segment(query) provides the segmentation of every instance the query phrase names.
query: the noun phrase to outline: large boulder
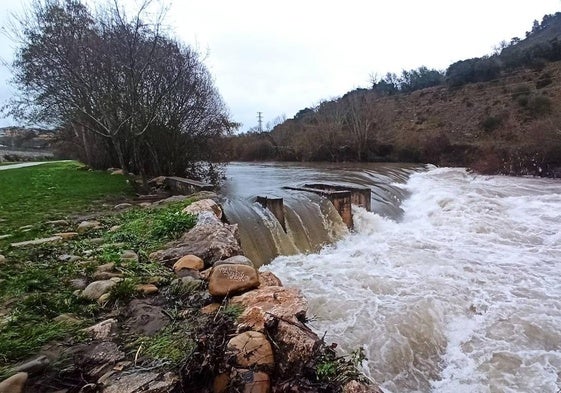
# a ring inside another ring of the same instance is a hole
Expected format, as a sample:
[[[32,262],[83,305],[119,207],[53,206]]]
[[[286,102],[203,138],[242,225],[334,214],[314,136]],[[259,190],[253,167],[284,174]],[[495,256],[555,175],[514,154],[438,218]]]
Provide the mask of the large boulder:
[[[259,281],[258,274],[255,268],[247,265],[231,264],[226,264],[213,267],[209,279],[209,293],[213,296],[217,296],[221,297],[236,294],[259,287]]]
[[[310,329],[304,323],[308,306],[305,298],[298,289],[272,286],[266,286],[232,298],[229,304],[242,306],[243,312],[238,318],[238,331],[249,329],[262,332],[268,336],[276,345],[276,350],[282,355],[277,360],[276,368],[282,375],[286,375],[295,370],[300,370],[312,359],[317,348],[321,343],[319,337]]]
[[[185,255],[191,254],[199,256],[204,261],[207,266],[211,266],[214,262],[234,256],[243,254],[239,241],[238,225],[231,225],[222,223],[213,213],[207,212],[203,212],[199,214],[198,221],[195,227],[181,237],[178,241],[168,244],[165,249],[154,252],[150,256],[151,259],[170,265],[174,263],[180,258]]]
[[[273,319],[282,319],[297,324],[304,320],[308,309],[308,305],[307,301],[299,289],[276,286],[263,286],[258,289],[233,297],[230,301],[231,305],[240,305],[244,310],[238,319],[240,331],[249,329],[264,332],[266,325],[270,325]]]

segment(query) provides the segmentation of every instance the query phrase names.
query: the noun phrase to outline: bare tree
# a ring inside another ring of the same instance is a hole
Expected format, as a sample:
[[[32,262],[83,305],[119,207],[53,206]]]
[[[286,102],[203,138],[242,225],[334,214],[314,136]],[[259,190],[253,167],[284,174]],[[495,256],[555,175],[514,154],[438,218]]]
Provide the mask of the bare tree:
[[[95,138],[105,139],[108,143],[97,143],[96,146],[106,147],[114,164],[142,175],[143,179],[152,174],[190,174],[202,178],[214,165],[203,165],[219,158],[209,145],[210,141],[231,131],[236,125],[230,121],[228,113],[208,71],[197,52],[166,34],[162,28],[162,13],[154,21],[146,22],[143,17],[150,3],[146,0],[129,19],[116,2],[95,14],[80,0],[37,0],[26,17],[19,20],[20,49],[13,64],[15,84],[22,94],[11,103],[11,114],[30,121],[48,123],[54,126],[71,125],[79,138],[90,164],[96,162],[88,145]],[[187,152],[179,152],[177,148],[187,148]]]

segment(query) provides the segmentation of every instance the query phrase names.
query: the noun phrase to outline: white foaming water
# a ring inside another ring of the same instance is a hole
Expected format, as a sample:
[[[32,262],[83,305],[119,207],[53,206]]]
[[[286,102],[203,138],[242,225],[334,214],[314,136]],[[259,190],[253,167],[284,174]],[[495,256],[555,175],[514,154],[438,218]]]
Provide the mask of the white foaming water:
[[[412,194],[403,204],[403,221],[395,222],[359,209],[355,213],[356,232],[318,254],[279,257],[266,267],[288,283],[302,289],[311,304],[309,314],[318,317],[311,324],[320,335],[327,331],[326,340],[340,343],[345,352],[364,345],[369,360],[364,369],[388,392],[558,392],[561,386],[561,182],[548,179],[473,176],[460,169],[442,168],[412,175],[405,187]]]

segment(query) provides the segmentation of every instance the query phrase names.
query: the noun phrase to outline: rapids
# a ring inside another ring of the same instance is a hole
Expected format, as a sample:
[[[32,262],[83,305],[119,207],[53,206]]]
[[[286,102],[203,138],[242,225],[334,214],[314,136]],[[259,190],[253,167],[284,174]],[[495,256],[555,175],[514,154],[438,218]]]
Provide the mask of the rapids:
[[[379,382],[386,392],[559,392],[561,387],[561,184],[560,180],[495,176],[478,176],[457,168],[431,168],[405,176],[398,176],[384,188],[397,190],[386,202],[398,195],[404,196],[401,204],[402,214],[388,214],[382,209],[371,213],[355,208],[355,231],[311,254],[296,253],[278,257],[261,269],[272,271],[286,283],[302,289],[310,303],[311,326],[321,335],[326,332],[326,341],[337,341],[346,352],[363,345],[369,360],[363,364],[365,372]],[[380,199],[372,180],[373,200]],[[384,206],[384,200],[378,200],[378,207]],[[369,171],[368,177],[379,180]]]

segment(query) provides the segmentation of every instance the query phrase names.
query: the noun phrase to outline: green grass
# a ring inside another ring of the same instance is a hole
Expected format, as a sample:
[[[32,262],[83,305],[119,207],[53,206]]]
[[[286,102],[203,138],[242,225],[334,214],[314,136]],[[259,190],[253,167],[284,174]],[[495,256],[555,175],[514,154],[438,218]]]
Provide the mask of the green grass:
[[[116,200],[132,193],[132,188],[123,176],[112,176],[105,173],[82,170],[77,162],[64,162],[4,171],[0,171],[0,234],[9,233],[14,236],[0,241],[0,251],[7,259],[0,267],[0,380],[11,372],[11,367],[16,363],[38,354],[43,346],[51,342],[74,342],[81,339],[80,329],[113,312],[119,313],[130,299],[137,297],[136,284],[156,282],[166,296],[171,296],[170,314],[176,312],[177,305],[183,298],[175,299],[165,285],[170,283],[174,276],[170,269],[149,260],[148,255],[191,228],[196,223],[196,218],[181,213],[182,208],[190,204],[190,200],[148,209],[136,208],[115,215],[112,208]],[[173,329],[169,329],[152,338],[142,338],[146,357],[153,361],[177,364],[194,345],[184,329],[174,325]],[[112,289],[108,304],[102,305],[76,296],[69,280],[80,278],[92,282],[97,266],[108,262],[115,262],[115,270],[123,275],[124,280]],[[49,236],[56,232],[75,230],[78,222],[76,216],[90,212],[103,227],[83,234],[73,240],[20,248],[10,247],[11,242]],[[62,314],[72,314],[82,322],[76,324],[53,321]],[[135,250],[139,260],[121,260],[124,250]],[[48,225],[44,221],[65,218],[69,225],[56,226]],[[83,261],[70,263],[59,257],[65,254],[79,256]],[[33,225],[29,232],[18,229],[24,225]],[[122,226],[117,231],[109,232],[109,228],[114,225]],[[108,207],[101,204],[106,201],[112,201]],[[130,337],[134,342],[139,337]]]
[[[91,211],[101,205],[101,201],[113,200],[132,195],[133,191],[132,187],[123,176],[113,176],[105,172],[81,170],[82,165],[76,162],[65,162],[61,163],[44,164],[30,167],[0,171],[0,235],[14,232],[21,226],[36,224],[44,221],[64,218],[70,214]]]
[[[170,204],[156,209],[136,209],[128,211],[118,216],[109,217],[110,224],[115,225],[121,225],[120,229],[112,233],[106,235],[107,240],[116,243],[125,242],[133,249],[141,249],[148,252],[152,251],[158,248],[168,241],[176,238],[189,229],[193,227],[197,219],[193,216],[181,213],[181,210],[188,202]]]

